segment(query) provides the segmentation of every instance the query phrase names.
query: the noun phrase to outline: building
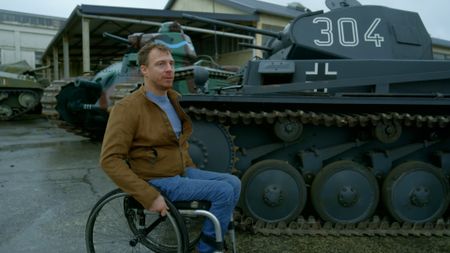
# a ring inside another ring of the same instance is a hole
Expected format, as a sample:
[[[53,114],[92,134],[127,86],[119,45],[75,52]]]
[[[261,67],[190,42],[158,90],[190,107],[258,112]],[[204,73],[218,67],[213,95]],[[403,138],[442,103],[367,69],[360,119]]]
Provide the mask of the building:
[[[43,65],[42,58],[43,54],[49,43],[64,24],[65,20],[66,19],[62,18],[40,15],[3,10],[0,10],[0,64],[12,63],[17,61],[26,60],[31,67],[38,67]]]

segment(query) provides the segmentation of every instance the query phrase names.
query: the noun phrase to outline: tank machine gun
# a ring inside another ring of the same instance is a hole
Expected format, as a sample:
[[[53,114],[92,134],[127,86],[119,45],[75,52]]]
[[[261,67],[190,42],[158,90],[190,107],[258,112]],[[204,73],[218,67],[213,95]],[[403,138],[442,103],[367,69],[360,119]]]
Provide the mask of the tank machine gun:
[[[43,89],[49,85],[48,80],[41,78],[36,75],[36,72],[49,67],[46,66],[33,69],[31,67],[26,61],[21,61],[16,63],[0,65],[0,120],[9,120],[17,117],[35,109],[39,104],[43,91]]]
[[[243,75],[236,89],[222,90],[219,95],[183,95],[182,102],[193,119],[205,128],[224,128],[232,138],[232,142],[221,141],[220,131],[216,131],[214,137],[195,130],[194,135],[208,152],[198,154],[194,161],[208,169],[215,169],[207,162],[217,157],[229,157],[226,170],[242,176],[243,191],[240,201],[244,211],[244,223],[252,225],[255,230],[265,233],[314,234],[380,234],[449,235],[446,212],[449,204],[450,146],[450,61],[433,60],[431,40],[418,14],[379,6],[362,6],[348,1],[332,2],[327,5],[349,7],[333,8],[328,12],[308,12],[295,18],[280,32],[271,32],[229,24],[225,22],[186,15],[183,17],[222,26],[227,26],[273,37],[266,45],[255,47],[264,51],[264,58],[249,61],[242,71]],[[306,221],[301,217],[316,217]]]
[[[122,61],[114,63],[98,73],[93,78],[79,77],[70,82],[56,80],[47,88],[42,101],[44,110],[43,114],[55,121],[63,128],[95,139],[102,138],[108,117],[108,110],[115,102],[128,94],[142,82],[142,78],[137,60],[137,52],[144,44],[149,42],[162,43],[171,48],[175,63],[175,74],[174,89],[183,94],[188,93],[196,93],[194,81],[197,64],[208,70],[209,79],[208,84],[209,90],[226,85],[223,80],[234,73],[220,68],[213,62],[197,56],[190,38],[183,31],[177,22],[167,22],[162,24],[157,33],[134,33],[125,38],[108,33],[103,33],[103,36],[128,45],[130,51],[123,56]]]

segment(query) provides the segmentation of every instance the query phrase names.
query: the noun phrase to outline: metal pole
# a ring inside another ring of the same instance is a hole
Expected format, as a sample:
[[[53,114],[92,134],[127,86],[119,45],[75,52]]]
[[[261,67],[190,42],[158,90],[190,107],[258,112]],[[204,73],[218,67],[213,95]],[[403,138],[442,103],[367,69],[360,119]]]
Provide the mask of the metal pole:
[[[161,26],[162,23],[158,22],[140,20],[125,18],[116,17],[108,16],[90,15],[81,13],[79,10],[77,14],[84,18],[89,18],[96,19],[113,21],[117,21],[133,23],[148,25],[153,26]],[[243,39],[254,40],[254,37],[252,36],[245,35],[233,33],[217,31],[206,29],[187,26],[182,26],[182,29],[186,31],[191,31],[209,34],[215,34],[223,36],[239,38]]]
[[[53,80],[58,80],[59,78],[59,65],[58,60],[58,49],[55,45],[53,48]]]
[[[90,32],[89,25],[89,19],[84,17],[82,17],[82,48],[83,68],[83,73],[88,74],[86,73],[90,73],[90,39],[89,30]]]
[[[69,39],[67,34],[63,36],[63,67],[64,71],[63,73],[64,79],[69,79],[70,75],[69,70]]]

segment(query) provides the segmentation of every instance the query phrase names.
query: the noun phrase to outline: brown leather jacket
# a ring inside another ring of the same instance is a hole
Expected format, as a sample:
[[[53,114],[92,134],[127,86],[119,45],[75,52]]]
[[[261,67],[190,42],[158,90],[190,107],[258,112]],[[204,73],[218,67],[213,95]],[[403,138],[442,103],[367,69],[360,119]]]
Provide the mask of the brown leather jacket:
[[[171,90],[168,93],[169,98],[178,114],[182,123],[183,129],[179,139],[177,139],[170,122],[164,111],[146,97],[144,85],[136,91],[115,104],[110,114],[102,146],[100,162],[103,169],[114,182],[124,191],[130,194],[146,208],[150,207],[153,201],[159,194],[157,190],[149,185],[147,181],[150,179],[173,176],[182,174],[187,166],[195,167],[188,153],[188,139],[192,132],[192,124],[189,118],[178,103],[179,94]]]

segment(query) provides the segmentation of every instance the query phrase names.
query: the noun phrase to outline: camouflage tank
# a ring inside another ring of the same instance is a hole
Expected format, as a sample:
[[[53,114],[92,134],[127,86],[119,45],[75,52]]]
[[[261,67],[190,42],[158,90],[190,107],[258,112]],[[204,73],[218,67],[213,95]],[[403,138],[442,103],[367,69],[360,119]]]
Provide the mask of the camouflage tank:
[[[174,89],[183,94],[197,92],[194,82],[194,73],[198,65],[208,69],[210,78],[209,84],[205,91],[209,89],[217,89],[228,84],[222,81],[234,73],[226,69],[221,69],[210,59],[206,57],[198,57],[190,38],[185,34],[177,22],[167,22],[162,24],[158,32],[146,34],[136,33],[129,35],[127,39],[107,33],[104,36],[129,45],[129,52],[124,55],[121,62],[116,62],[98,73],[93,78],[79,77],[72,81],[56,80],[45,90],[42,100],[43,114],[67,130],[96,139],[102,138],[108,117],[108,109],[118,100],[129,94],[133,90],[142,82],[142,78],[137,60],[137,52],[144,44],[149,42],[162,43],[170,48],[175,62],[175,74]]]
[[[14,63],[0,65],[0,120],[9,120],[34,110],[39,104],[44,88],[48,86],[49,83],[46,79],[38,78],[35,72],[43,68],[36,69],[32,69],[26,61],[22,61]]]
[[[249,61],[243,69],[240,81],[216,94],[192,94],[183,96],[181,103],[194,120],[194,130],[192,144],[194,162],[205,169],[233,173],[241,177],[243,189],[239,205],[242,209],[240,219],[241,225],[250,230],[267,234],[335,235],[450,235],[448,214],[450,165],[450,61],[433,60],[431,39],[417,13],[376,6],[362,6],[355,1],[327,1],[330,12],[308,12],[295,18],[280,32],[265,31],[208,19],[186,15],[190,19],[267,35],[273,37],[265,46],[253,46],[264,51],[264,58]]]

